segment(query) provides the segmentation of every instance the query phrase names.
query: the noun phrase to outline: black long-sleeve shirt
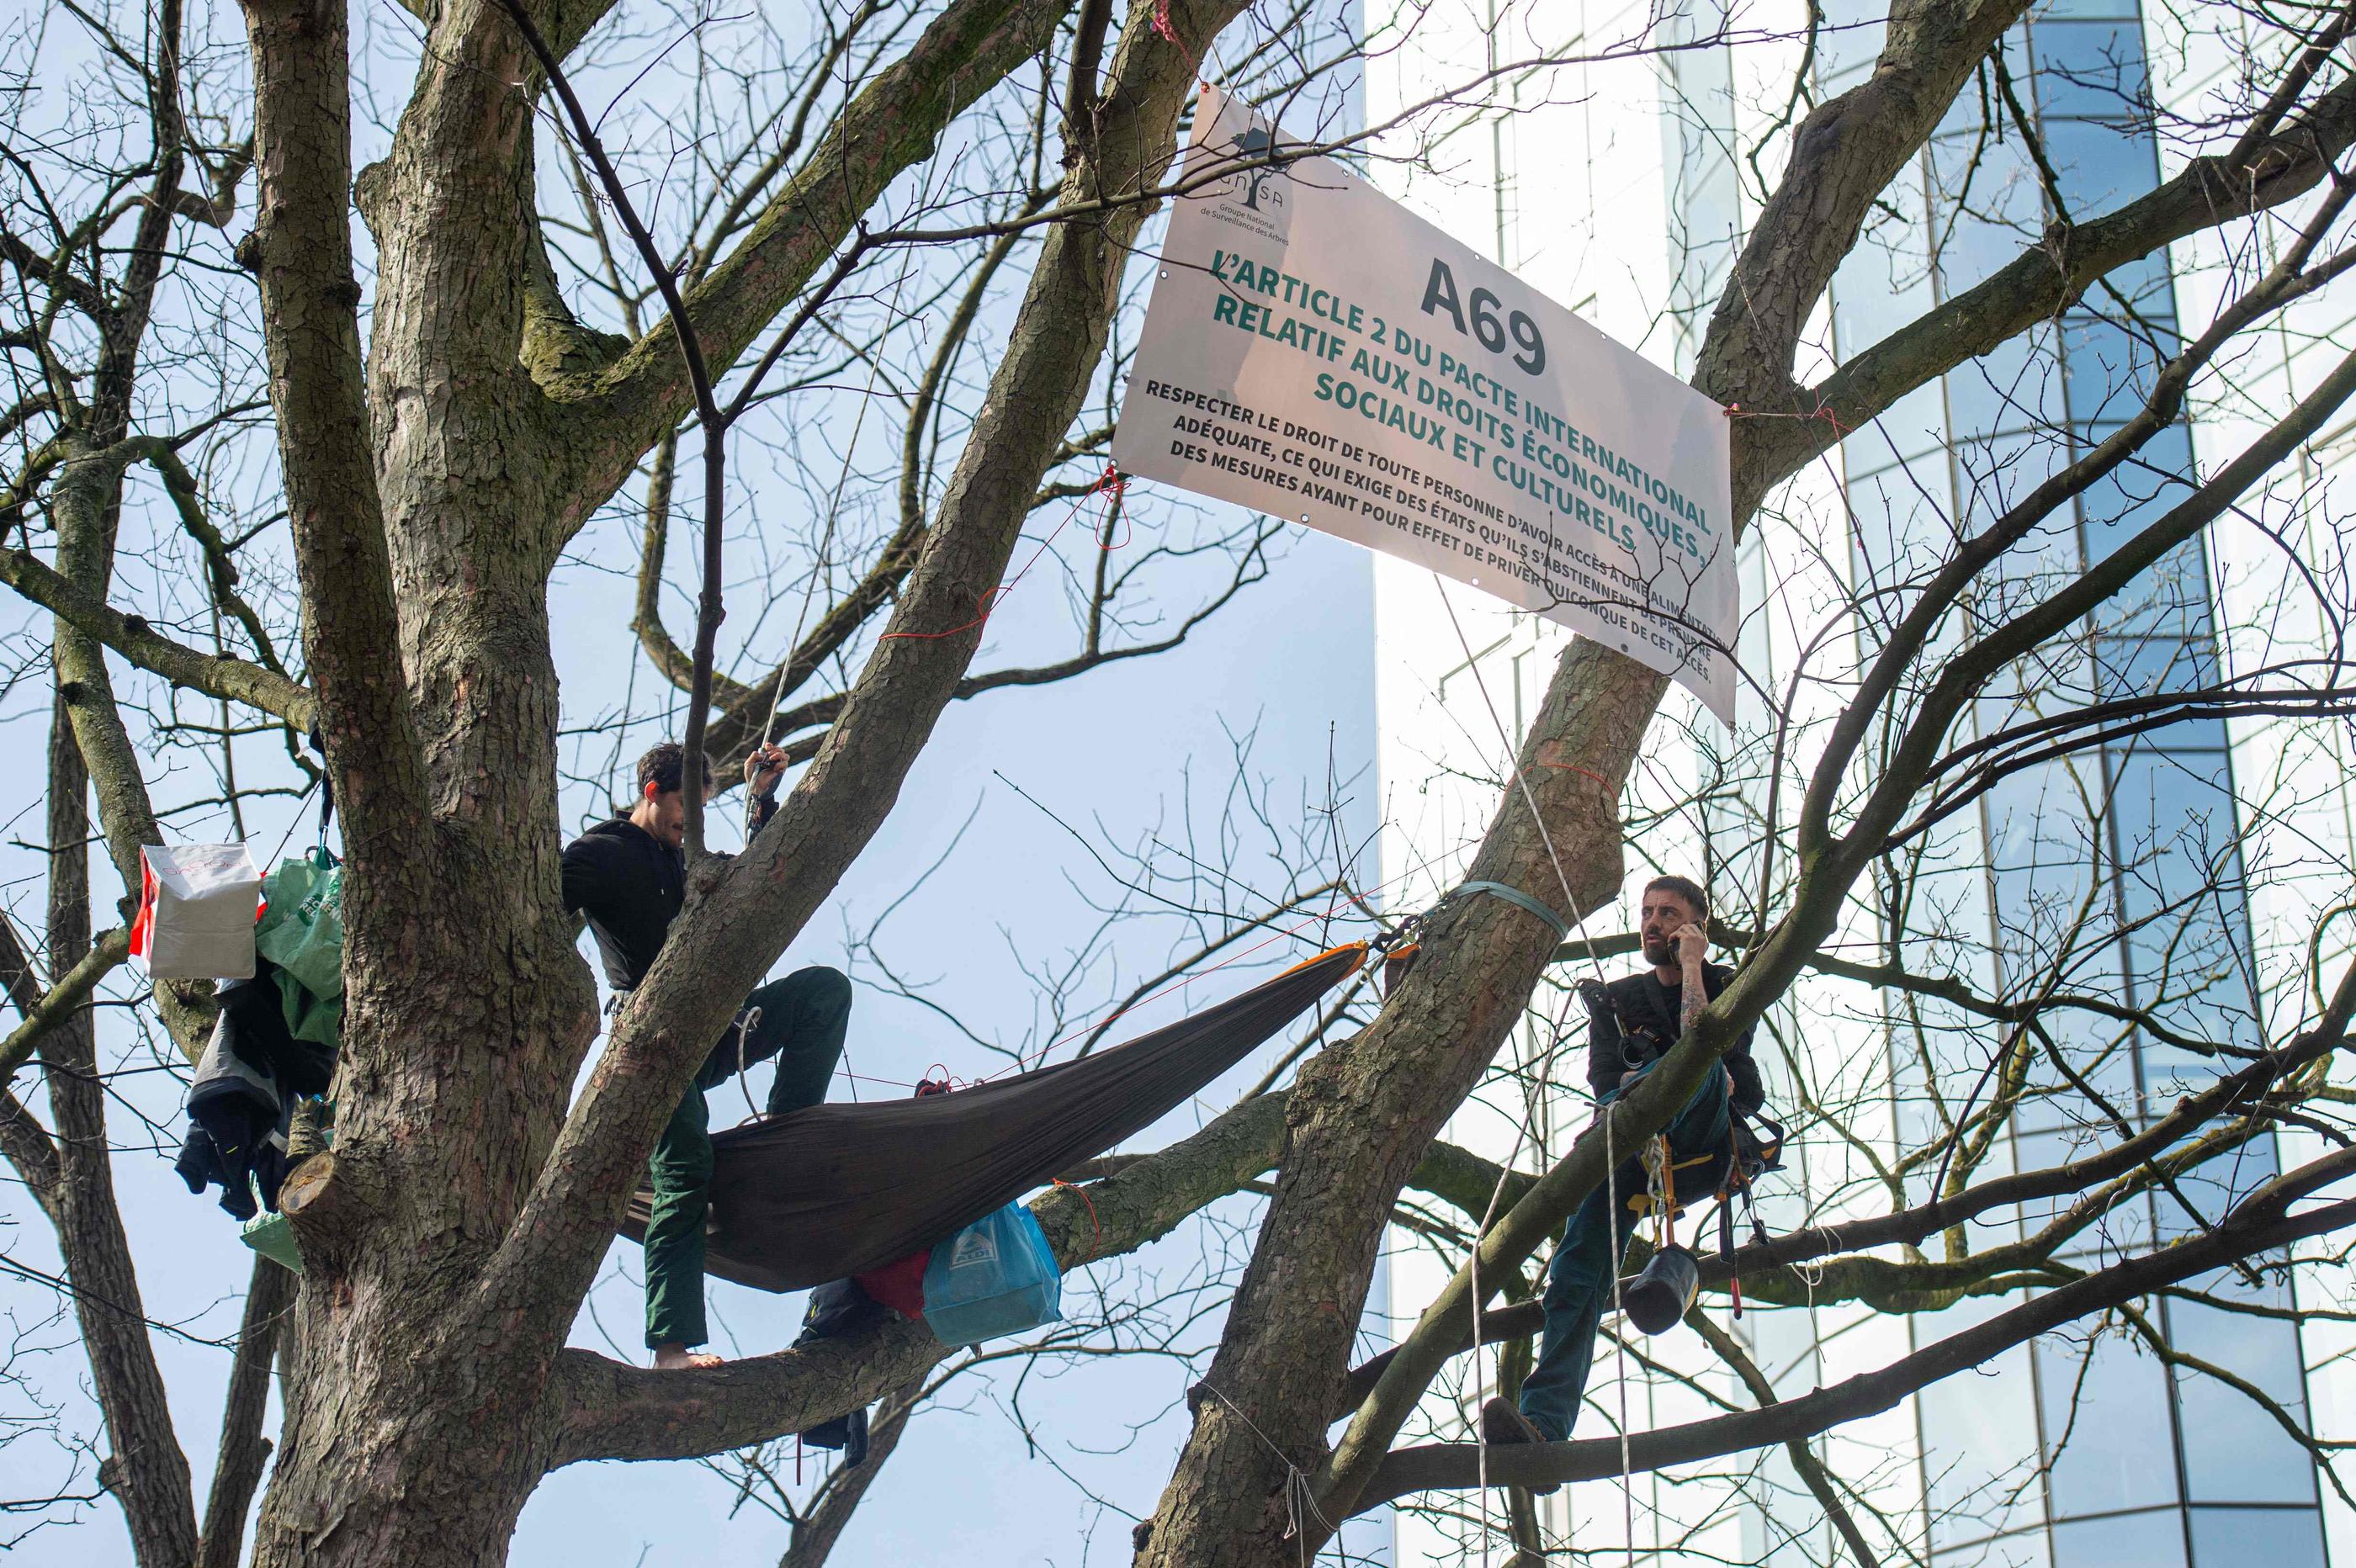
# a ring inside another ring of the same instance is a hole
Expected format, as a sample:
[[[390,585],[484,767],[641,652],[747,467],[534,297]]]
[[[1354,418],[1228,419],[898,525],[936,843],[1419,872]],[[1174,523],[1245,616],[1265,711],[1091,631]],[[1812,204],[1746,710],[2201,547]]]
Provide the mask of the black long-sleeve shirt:
[[[1599,1008],[1590,1000],[1590,1043],[1588,1074],[1591,1089],[1598,1098],[1618,1085],[1623,1073],[1663,1056],[1682,1034],[1682,985],[1665,987],[1652,971],[1615,980],[1604,987],[1610,1006]],[[1763,1104],[1763,1085],[1751,1052],[1753,1031],[1747,1029],[1722,1058],[1729,1072],[1730,1101],[1735,1110],[1749,1114]],[[1720,965],[1704,965],[1705,996],[1714,1000],[1732,978],[1733,971]]]
[[[616,991],[635,988],[650,969],[684,901],[684,855],[624,816],[597,824],[564,850],[562,862],[563,899],[567,909],[584,913],[595,939],[608,982]]]
[[[595,825],[565,849],[562,859],[563,902],[568,910],[584,913],[596,941],[609,986],[617,990],[634,989],[650,969],[683,902],[685,855],[622,816]],[[751,802],[750,831],[757,832],[776,808],[775,795],[755,795]]]

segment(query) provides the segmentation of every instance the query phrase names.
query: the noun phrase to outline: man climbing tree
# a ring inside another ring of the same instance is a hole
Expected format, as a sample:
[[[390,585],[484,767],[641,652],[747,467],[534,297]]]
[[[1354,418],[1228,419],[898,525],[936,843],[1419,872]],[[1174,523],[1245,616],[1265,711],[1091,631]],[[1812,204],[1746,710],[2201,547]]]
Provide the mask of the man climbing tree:
[[[1603,1314],[1612,1301],[1614,1277],[1645,1202],[1663,1198],[1643,1158],[1632,1157],[1581,1202],[1552,1255],[1544,1298],[1545,1326],[1536,1365],[1523,1381],[1518,1406],[1499,1397],[1488,1401],[1482,1413],[1487,1442],[1562,1442],[1577,1421]],[[1640,906],[1642,953],[1653,969],[1606,985],[1590,980],[1581,984],[1590,1019],[1588,1080],[1598,1104],[1606,1107],[1654,1069],[1732,977],[1732,970],[1706,963],[1709,903],[1704,888],[1687,878],[1665,874],[1646,883]],[[1685,1201],[1719,1186],[1731,1159],[1731,1116],[1757,1113],[1764,1098],[1746,1028],[1664,1129],[1668,1158],[1661,1179]]]
[[[693,1350],[708,1339],[704,1300],[705,1222],[713,1160],[705,1091],[773,1056],[777,1063],[766,1110],[773,1117],[821,1102],[845,1041],[853,991],[847,977],[830,966],[808,966],[757,988],[703,1062],[658,1139],[648,1168],[653,1209],[645,1227],[646,1342],[659,1369],[717,1366],[722,1358]],[[617,1011],[655,963],[685,897],[684,751],[668,741],[648,751],[637,763],[638,795],[628,812],[596,826],[566,848],[562,863],[565,907],[584,914],[597,944]],[[776,810],[775,792],[787,763],[779,748],[762,745],[745,757],[749,833],[757,833]]]

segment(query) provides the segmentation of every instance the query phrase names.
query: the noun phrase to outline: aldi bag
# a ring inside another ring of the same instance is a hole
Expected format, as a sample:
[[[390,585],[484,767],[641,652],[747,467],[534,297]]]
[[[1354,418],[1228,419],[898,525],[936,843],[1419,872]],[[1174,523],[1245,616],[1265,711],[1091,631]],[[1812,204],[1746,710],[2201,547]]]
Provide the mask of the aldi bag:
[[[262,879],[243,844],[144,846],[141,904],[132,930],[130,952],[143,960],[152,979],[232,979],[252,977],[255,971],[255,923],[261,899]]]
[[[923,1279],[924,1317],[932,1332],[947,1346],[967,1346],[1060,1321],[1060,1271],[1041,1226],[1026,1208],[1013,1202],[970,1225],[932,1249]]]

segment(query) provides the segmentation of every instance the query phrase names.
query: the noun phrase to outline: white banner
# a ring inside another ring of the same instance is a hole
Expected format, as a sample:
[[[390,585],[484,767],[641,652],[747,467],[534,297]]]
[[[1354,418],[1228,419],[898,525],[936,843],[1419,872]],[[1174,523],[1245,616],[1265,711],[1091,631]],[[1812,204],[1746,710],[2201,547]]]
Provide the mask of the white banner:
[[[1113,443],[1119,470],[1300,522],[1464,581],[1612,646],[1688,686],[1723,721],[1732,721],[1736,675],[1730,653],[1740,615],[1730,517],[1729,421],[1721,408],[1324,157],[1215,179],[1177,200]],[[1183,177],[1263,159],[1284,141],[1246,105],[1205,87]]]

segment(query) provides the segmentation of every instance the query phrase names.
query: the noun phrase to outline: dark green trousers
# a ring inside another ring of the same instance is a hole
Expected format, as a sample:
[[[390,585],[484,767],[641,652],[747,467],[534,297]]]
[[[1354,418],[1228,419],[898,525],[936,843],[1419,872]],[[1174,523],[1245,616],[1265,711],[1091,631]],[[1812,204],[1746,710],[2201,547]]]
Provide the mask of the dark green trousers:
[[[696,1346],[708,1340],[703,1288],[706,1221],[713,1161],[705,1092],[744,1067],[775,1056],[777,1064],[766,1112],[775,1116],[822,1102],[843,1047],[853,993],[849,980],[837,970],[820,965],[798,971],[755,990],[744,1006],[761,1009],[760,1020],[741,1045],[733,1028],[697,1076],[659,1138],[648,1165],[653,1204],[644,1235],[648,1346]]]

